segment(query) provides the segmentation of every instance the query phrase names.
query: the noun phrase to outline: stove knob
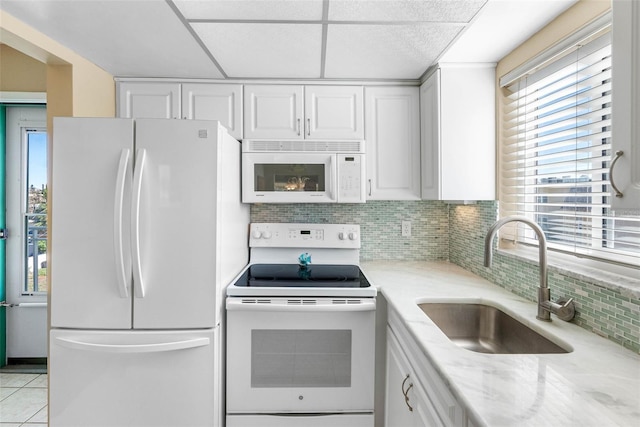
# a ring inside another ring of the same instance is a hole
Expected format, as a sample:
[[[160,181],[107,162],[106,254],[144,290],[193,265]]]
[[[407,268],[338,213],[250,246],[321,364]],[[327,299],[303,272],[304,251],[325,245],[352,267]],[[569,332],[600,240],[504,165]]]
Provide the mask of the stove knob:
[[[262,232],[261,232],[258,230],[254,230],[252,233],[252,237],[255,239],[260,239],[262,236]]]
[[[358,234],[355,232],[350,232],[349,235],[349,239],[352,240],[357,240],[358,238]]]
[[[265,239],[270,239],[272,237],[272,233],[270,231],[266,231],[262,233],[262,237]]]
[[[346,237],[344,232],[339,232],[338,236],[340,240],[345,240]]]

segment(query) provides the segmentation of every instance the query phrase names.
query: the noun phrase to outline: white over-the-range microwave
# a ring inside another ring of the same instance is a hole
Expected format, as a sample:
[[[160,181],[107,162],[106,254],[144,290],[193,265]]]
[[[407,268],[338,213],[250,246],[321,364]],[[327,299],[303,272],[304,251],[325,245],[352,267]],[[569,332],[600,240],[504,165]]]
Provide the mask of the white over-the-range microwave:
[[[246,203],[362,203],[366,202],[365,156],[364,141],[359,141],[269,140],[242,140],[242,201]]]

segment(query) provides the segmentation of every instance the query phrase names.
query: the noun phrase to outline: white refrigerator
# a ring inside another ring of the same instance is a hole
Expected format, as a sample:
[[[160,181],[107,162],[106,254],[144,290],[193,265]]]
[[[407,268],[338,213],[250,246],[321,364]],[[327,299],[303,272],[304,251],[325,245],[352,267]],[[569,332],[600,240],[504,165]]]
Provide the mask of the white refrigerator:
[[[249,207],[241,203],[240,176],[240,144],[216,121],[148,119],[55,118],[53,126],[51,197],[50,281],[49,427],[96,426],[219,426],[224,416],[222,338],[223,290],[248,262]]]

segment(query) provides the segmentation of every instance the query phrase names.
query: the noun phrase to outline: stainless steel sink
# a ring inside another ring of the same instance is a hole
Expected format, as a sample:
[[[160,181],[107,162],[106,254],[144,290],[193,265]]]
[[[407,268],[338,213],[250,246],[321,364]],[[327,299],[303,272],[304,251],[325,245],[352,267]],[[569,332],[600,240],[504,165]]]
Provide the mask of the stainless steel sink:
[[[571,351],[563,348],[523,324],[499,309],[489,305],[469,303],[422,303],[418,305],[423,311],[442,331],[453,342],[459,346],[475,352],[498,354],[531,354],[554,353],[567,353]]]

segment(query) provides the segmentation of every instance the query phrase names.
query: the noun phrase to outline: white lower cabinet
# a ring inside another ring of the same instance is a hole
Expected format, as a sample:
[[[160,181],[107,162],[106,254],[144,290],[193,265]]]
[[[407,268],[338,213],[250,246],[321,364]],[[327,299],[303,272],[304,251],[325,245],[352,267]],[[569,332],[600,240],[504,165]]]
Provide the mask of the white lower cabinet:
[[[386,427],[435,426],[443,426],[434,407],[429,400],[416,375],[401,348],[391,329],[388,329],[387,366],[387,376],[386,381],[387,387],[386,406],[385,410],[386,418],[385,423]]]
[[[464,408],[452,394],[431,363],[418,347],[396,313],[390,310],[389,315],[389,325],[387,331],[387,349],[385,423],[385,427],[432,426],[441,426],[470,427],[474,425],[468,417]]]

